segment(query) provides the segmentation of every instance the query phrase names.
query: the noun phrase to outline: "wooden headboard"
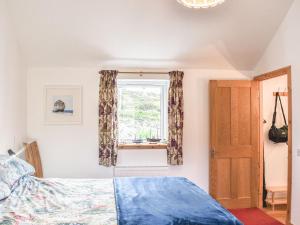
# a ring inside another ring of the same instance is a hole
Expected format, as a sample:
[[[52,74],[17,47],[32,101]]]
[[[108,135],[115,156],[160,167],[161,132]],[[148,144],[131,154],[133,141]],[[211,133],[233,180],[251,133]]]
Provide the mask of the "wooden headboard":
[[[31,142],[25,143],[24,142],[25,148],[25,157],[26,161],[32,165],[35,169],[35,176],[41,178],[43,177],[43,172],[41,160],[38,146],[36,141]]]

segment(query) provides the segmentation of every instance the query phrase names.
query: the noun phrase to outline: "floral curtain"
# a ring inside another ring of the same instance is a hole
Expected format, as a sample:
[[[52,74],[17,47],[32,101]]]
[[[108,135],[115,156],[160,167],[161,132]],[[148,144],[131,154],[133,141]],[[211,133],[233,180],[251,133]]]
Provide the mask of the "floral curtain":
[[[183,153],[182,149],[183,135],[184,113],[183,104],[184,104],[183,99],[183,81],[184,73],[180,71],[173,71],[169,73],[170,79],[170,83],[168,97],[168,147],[167,145],[168,163],[171,165],[183,165]]]
[[[99,92],[99,164],[108,167],[116,165],[117,157],[117,127],[118,129],[117,119],[117,71],[113,70],[103,70],[101,72]]]

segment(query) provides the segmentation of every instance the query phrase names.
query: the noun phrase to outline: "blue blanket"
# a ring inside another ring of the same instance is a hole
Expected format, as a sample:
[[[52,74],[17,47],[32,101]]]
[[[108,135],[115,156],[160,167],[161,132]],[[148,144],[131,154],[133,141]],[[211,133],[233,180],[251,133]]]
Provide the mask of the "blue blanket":
[[[118,218],[118,225],[243,225],[233,215],[197,186],[185,178],[173,177],[158,177],[156,178],[115,178],[114,181],[116,203]]]

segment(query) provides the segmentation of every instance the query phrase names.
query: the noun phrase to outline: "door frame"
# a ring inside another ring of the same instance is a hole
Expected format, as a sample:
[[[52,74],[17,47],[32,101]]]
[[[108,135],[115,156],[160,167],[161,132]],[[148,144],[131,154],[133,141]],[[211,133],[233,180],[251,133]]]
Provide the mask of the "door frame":
[[[259,127],[260,125],[259,156],[259,171],[258,182],[259,186],[258,195],[258,207],[262,209],[263,200],[262,202],[263,188],[263,146],[264,142],[263,127],[262,120],[263,122],[262,109],[262,81],[270,79],[281,76],[287,75],[288,97],[288,124],[289,128],[288,137],[288,173],[287,190],[288,188],[287,197],[287,215],[286,224],[291,224],[291,204],[292,182],[292,76],[291,65],[283,68],[273,71],[254,77],[254,80],[260,82],[259,89],[260,87],[260,120]]]

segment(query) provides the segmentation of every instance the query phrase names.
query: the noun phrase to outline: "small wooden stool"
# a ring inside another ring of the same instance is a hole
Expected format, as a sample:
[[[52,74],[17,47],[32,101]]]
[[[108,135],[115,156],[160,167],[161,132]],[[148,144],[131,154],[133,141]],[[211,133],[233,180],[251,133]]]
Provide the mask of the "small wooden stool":
[[[287,205],[287,187],[285,186],[279,186],[275,187],[268,187],[266,188],[269,195],[270,193],[271,197],[272,198],[269,198],[265,201],[272,206],[272,210],[274,211],[275,209],[275,205]],[[278,193],[285,194],[285,198],[275,198],[276,194],[280,194]]]

